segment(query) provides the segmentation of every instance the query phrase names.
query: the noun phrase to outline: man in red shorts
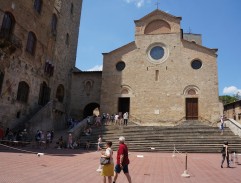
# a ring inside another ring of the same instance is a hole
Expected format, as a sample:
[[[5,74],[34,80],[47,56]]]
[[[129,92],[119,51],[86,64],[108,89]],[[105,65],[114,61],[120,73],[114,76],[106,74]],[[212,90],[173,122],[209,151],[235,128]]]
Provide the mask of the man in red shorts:
[[[118,175],[121,171],[122,169],[124,173],[127,178],[128,182],[131,183],[131,179],[128,169],[129,160],[128,155],[128,149],[125,143],[125,139],[122,135],[120,138],[119,136],[119,147],[117,153],[117,162],[115,168],[115,172],[114,179],[113,183],[115,183],[117,179]]]

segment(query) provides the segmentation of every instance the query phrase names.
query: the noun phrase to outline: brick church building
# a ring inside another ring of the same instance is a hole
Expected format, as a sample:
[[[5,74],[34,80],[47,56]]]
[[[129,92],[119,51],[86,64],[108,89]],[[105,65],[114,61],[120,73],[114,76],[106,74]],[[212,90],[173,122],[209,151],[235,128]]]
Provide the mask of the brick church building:
[[[94,108],[99,107],[101,112],[112,114],[122,112],[129,112],[131,119],[142,124],[157,125],[171,125],[184,120],[203,120],[211,122],[218,121],[220,114],[219,110],[218,87],[217,62],[217,49],[208,48],[202,45],[202,38],[200,34],[183,33],[180,24],[182,18],[174,16],[160,10],[156,10],[142,18],[134,21],[135,25],[135,40],[108,53],[103,53],[103,71],[85,72],[77,70],[73,72],[71,96],[71,116],[78,118],[89,116]]]

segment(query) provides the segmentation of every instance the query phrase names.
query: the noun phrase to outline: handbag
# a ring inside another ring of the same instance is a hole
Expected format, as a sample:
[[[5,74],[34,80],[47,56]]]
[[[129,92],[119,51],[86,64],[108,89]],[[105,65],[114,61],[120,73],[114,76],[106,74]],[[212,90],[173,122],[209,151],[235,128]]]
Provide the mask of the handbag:
[[[110,164],[110,158],[101,157],[100,160],[100,164],[103,165]]]

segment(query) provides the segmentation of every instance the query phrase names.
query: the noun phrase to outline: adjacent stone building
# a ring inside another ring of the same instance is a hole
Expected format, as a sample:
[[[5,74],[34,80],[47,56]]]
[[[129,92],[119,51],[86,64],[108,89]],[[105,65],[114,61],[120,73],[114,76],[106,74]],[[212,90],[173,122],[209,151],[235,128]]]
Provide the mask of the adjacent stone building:
[[[92,71],[86,72],[75,70],[73,73],[72,79],[71,106],[71,116],[75,118],[76,119],[80,119],[84,118],[93,114],[93,110],[97,108],[100,108],[100,96],[101,90],[102,76],[102,72],[100,71]]]
[[[241,100],[240,100],[224,105],[224,114],[225,118],[230,118],[235,120],[239,122],[240,124],[241,122]]]
[[[0,120],[1,126],[13,128],[22,123],[32,119],[31,124],[35,123],[39,129],[62,128],[65,124],[65,114],[69,114],[70,104],[70,92],[72,72],[75,65],[76,55],[82,0],[10,0],[0,0],[0,24],[1,28],[0,33]]]
[[[95,78],[90,79],[90,74],[79,72],[79,77],[82,77],[82,94],[80,89],[75,91],[80,95],[75,95],[75,99],[79,104],[75,103],[75,110],[79,107],[79,111],[84,110],[80,98],[86,92],[83,88],[83,84],[93,79],[89,96],[95,96],[96,99],[90,97],[89,102],[84,101],[85,106],[91,103],[96,103],[100,104],[100,109],[102,113],[108,113],[112,114],[122,112],[129,112],[131,119],[142,124],[157,125],[170,125],[183,120],[204,120],[212,122],[217,121],[220,115],[219,109],[218,90],[217,59],[217,49],[211,49],[202,45],[202,39],[200,34],[184,34],[180,26],[181,18],[171,15],[160,10],[156,10],[140,19],[135,21],[135,40],[127,44],[108,53],[103,53],[103,70],[101,75],[101,89],[93,89],[100,85],[100,81],[96,82]],[[96,95],[100,95],[100,102],[98,98]],[[73,75],[77,76],[77,72]],[[86,77],[81,76],[86,75]]]

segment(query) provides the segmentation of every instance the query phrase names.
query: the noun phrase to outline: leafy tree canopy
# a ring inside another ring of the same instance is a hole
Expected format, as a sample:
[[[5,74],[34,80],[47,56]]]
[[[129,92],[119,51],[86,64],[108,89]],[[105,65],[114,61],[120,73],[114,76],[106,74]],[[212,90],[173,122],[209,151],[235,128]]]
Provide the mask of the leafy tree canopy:
[[[240,95],[236,94],[238,95],[231,96],[227,95],[219,96],[219,99],[224,105],[227,104],[240,100]]]

